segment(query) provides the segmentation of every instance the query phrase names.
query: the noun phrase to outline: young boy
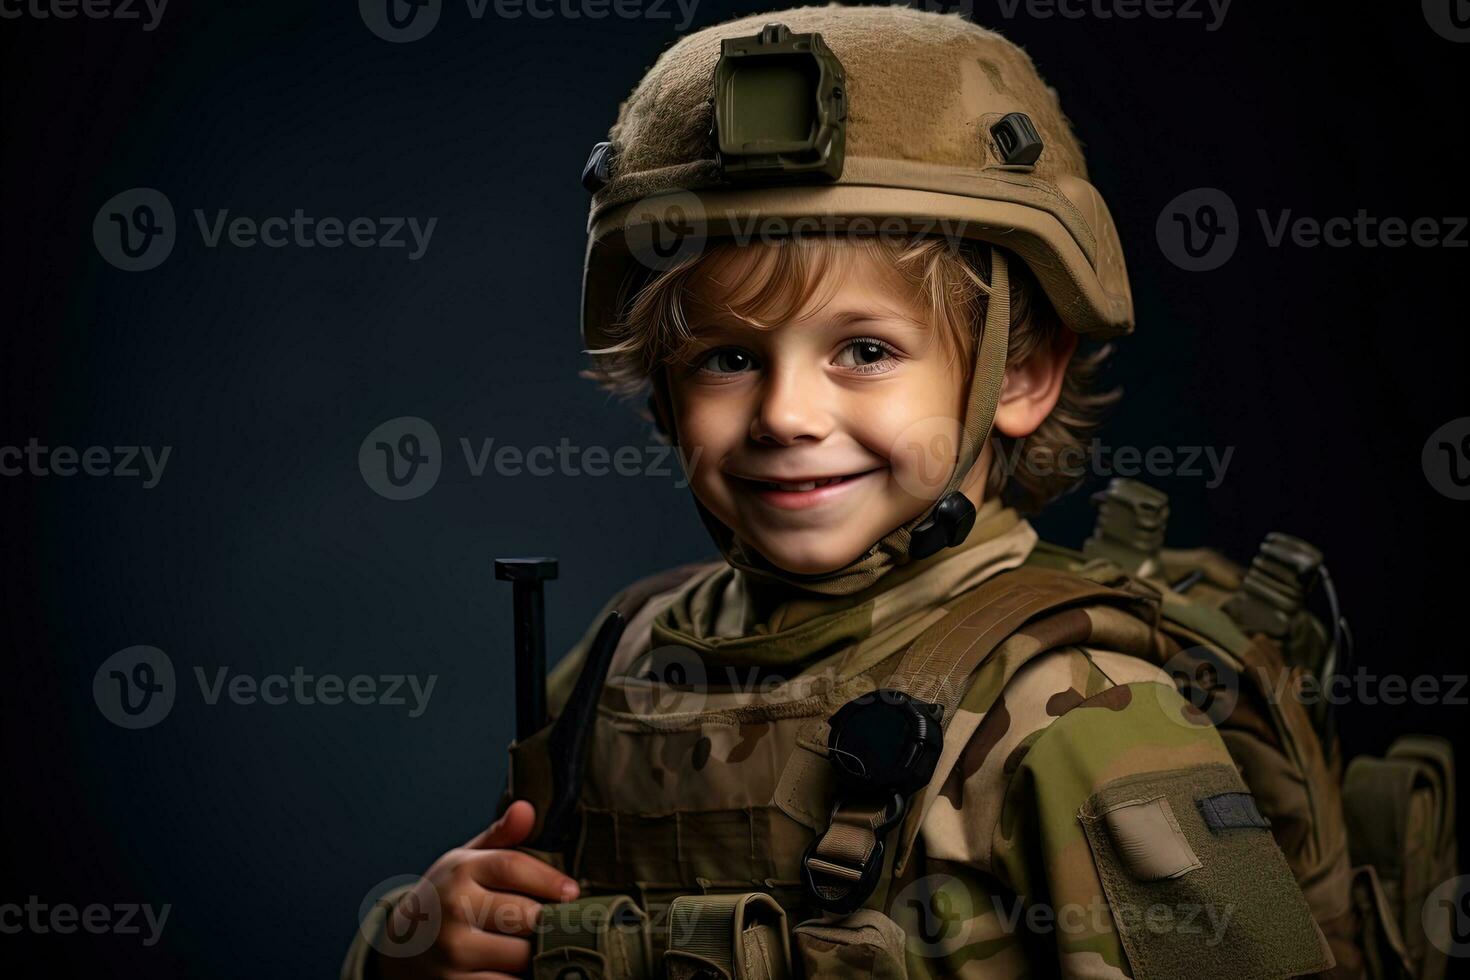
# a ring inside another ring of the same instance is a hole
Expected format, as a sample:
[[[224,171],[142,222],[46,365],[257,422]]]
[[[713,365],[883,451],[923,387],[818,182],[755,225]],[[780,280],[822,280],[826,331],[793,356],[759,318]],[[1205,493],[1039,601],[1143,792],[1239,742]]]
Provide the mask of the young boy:
[[[893,6],[785,10],[729,22],[679,40],[640,83],[583,175],[593,195],[582,321],[596,376],[615,391],[647,397],[656,422],[685,458],[697,507],[724,560],[665,573],[625,589],[607,605],[629,617],[600,694],[577,806],[579,833],[567,855],[531,851],[548,763],[535,738],[514,747],[511,795],[518,798],[484,834],[449,853],[366,922],[343,976],[995,977],[1139,978],[1296,976],[1330,970],[1333,957],[1217,732],[1155,665],[1170,652],[1156,630],[1157,598],[1121,579],[1105,583],[1037,568],[1037,536],[1015,509],[1038,510],[1072,485],[1064,467],[1003,463],[1055,459],[1085,443],[1108,399],[1092,390],[1101,353],[1078,354],[1078,340],[1129,333],[1133,308],[1116,233],[1054,94],[1018,47],[960,18]],[[591,629],[550,679],[552,702],[564,703],[594,640]],[[595,928],[545,922],[574,907],[592,911]],[[620,932],[597,916],[617,909],[646,926]],[[409,948],[403,941],[433,909],[436,929]]]

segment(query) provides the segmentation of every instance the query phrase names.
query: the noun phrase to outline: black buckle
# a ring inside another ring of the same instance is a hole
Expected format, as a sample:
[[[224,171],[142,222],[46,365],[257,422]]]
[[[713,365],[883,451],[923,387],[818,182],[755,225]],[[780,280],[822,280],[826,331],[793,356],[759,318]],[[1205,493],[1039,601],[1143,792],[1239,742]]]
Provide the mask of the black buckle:
[[[901,821],[906,811],[906,800],[901,794],[894,792],[887,806],[882,822],[874,829],[875,845],[864,864],[854,870],[858,872],[857,881],[849,883],[844,879],[837,879],[837,886],[819,884],[815,876],[821,873],[810,866],[815,850],[826,833],[820,834],[808,844],[801,857],[804,890],[808,900],[821,909],[839,914],[846,914],[859,908],[872,893],[885,862],[885,837],[894,826]],[[843,803],[840,799],[834,803],[829,820],[829,829]],[[816,857],[824,862],[829,859]]]
[[[887,688],[871,691],[849,701],[829,718],[828,754],[847,793],[873,795],[895,791],[906,798],[928,784],[943,748],[942,706],[916,699],[901,691]]]
[[[909,559],[917,560],[930,556],[945,547],[957,545],[965,540],[973,526],[976,514],[975,507],[964,494],[957,490],[950,490],[938,503],[929,517],[911,532]]]
[[[1043,149],[1043,143],[1029,116],[1020,112],[1012,112],[1005,116],[991,127],[991,134],[1001,154],[1002,164],[1010,166],[1030,166],[1035,164]]]
[[[611,180],[610,168],[613,151],[611,142],[603,141],[596,143],[582,171],[581,182],[584,188],[594,194]]]

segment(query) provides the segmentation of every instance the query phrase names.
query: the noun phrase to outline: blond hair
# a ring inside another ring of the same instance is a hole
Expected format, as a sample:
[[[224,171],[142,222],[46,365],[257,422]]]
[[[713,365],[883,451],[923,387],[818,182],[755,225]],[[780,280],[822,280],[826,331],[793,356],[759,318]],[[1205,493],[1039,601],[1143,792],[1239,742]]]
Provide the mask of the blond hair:
[[[987,244],[928,236],[858,235],[790,235],[771,238],[772,248],[749,250],[738,244],[716,244],[659,270],[641,269],[628,276],[618,307],[623,313],[605,331],[615,342],[590,352],[594,367],[581,373],[614,394],[633,399],[648,398],[654,374],[668,364],[680,363],[693,344],[687,286],[708,262],[740,259],[750,264],[720,309],[760,327],[787,321],[814,302],[819,309],[831,296],[812,297],[810,283],[841,280],[825,274],[834,261],[851,261],[853,247],[873,250],[901,279],[952,357],[966,364],[966,387],[988,307],[990,250]],[[1080,453],[1120,393],[1096,391],[1097,377],[1112,348],[1104,346],[1075,354],[1069,361],[1057,405],[1032,434],[1019,441],[993,432],[994,450],[986,483],[986,496],[1001,495],[1024,512],[1035,512],[1076,485],[1084,474],[1053,465],[1065,453]],[[1064,340],[1066,329],[1027,266],[1009,253],[1011,317],[1007,365],[1015,365]],[[1046,459],[1046,466],[1027,466],[1027,462]]]

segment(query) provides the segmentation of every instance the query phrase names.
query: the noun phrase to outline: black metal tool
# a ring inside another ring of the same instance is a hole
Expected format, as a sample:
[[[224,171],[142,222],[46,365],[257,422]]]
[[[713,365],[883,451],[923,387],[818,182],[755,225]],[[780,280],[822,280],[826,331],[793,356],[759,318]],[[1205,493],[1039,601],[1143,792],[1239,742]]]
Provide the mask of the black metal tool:
[[[552,798],[540,817],[540,830],[529,846],[542,851],[566,851],[575,841],[577,812],[587,748],[599,697],[626,621],[616,609],[605,618],[589,648],[576,683],[546,737],[545,757],[552,774]],[[495,578],[513,583],[514,625],[516,664],[516,740],[521,743],[547,726],[544,581],[557,578],[557,561],[551,557],[496,559]]]
[[[547,557],[497,558],[494,563],[496,579],[513,583],[516,695],[516,739],[524,740],[545,726],[547,719],[545,688],[546,665],[544,581],[557,578],[558,564],[556,559]]]
[[[573,689],[552,727],[548,737],[547,750],[553,775],[553,795],[534,846],[541,850],[562,851],[571,847],[577,839],[576,808],[580,796],[588,744],[595,718],[595,711],[612,659],[625,625],[624,617],[615,609],[604,619],[592,643]]]

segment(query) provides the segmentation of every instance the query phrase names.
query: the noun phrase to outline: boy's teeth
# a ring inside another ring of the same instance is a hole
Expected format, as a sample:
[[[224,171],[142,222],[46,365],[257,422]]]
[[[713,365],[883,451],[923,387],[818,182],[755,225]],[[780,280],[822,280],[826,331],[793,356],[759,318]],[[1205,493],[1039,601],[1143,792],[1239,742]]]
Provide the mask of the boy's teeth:
[[[842,477],[835,477],[797,483],[772,483],[774,487],[787,492],[807,492],[821,486],[825,486],[839,481]]]

